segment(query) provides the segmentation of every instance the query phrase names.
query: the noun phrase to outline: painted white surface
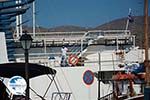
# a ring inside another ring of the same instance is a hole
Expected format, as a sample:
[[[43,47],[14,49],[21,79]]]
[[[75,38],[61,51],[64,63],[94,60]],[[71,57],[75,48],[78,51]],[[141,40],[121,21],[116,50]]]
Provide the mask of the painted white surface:
[[[99,60],[100,62],[101,71],[110,71],[119,70],[123,70],[123,67],[122,69],[118,67],[118,63],[119,65],[121,63],[117,56],[116,55],[114,50],[105,50],[107,51],[100,52],[96,52],[93,54],[91,54],[86,57],[88,60],[86,62],[88,63],[85,63],[85,66],[88,66],[99,67]],[[89,63],[90,62],[92,63]]]
[[[4,32],[0,32],[0,63],[7,63],[8,61],[7,53],[6,44],[5,33]]]
[[[54,68],[57,70],[57,74],[56,75],[55,80],[60,90],[60,92],[70,92],[72,93],[71,98],[70,100],[96,100],[97,98],[97,83],[98,85],[97,80],[95,77],[93,84],[90,86],[86,86],[82,78],[83,78],[83,74],[86,70],[97,71],[97,67],[96,67],[90,66],[92,67],[67,67],[59,68],[61,67]],[[31,79],[31,86],[39,95],[43,96],[45,91],[48,86],[50,82],[46,75],[42,76]],[[102,82],[100,87],[101,89],[100,95],[101,97],[111,92],[112,89],[110,85],[104,85]],[[49,91],[48,90],[48,95],[46,95],[47,100],[51,100],[52,91],[53,92],[58,92],[55,85],[54,86],[54,81],[53,83]],[[31,95],[33,100],[40,100],[40,98],[38,98],[32,91]],[[56,100],[58,100],[57,98]]]

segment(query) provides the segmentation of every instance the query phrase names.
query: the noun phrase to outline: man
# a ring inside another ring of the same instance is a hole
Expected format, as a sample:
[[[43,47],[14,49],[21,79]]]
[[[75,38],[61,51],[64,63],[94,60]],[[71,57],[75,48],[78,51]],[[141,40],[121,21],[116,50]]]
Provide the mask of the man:
[[[68,50],[64,45],[61,49],[62,54],[61,59],[61,66],[64,67],[67,65],[67,52]]]

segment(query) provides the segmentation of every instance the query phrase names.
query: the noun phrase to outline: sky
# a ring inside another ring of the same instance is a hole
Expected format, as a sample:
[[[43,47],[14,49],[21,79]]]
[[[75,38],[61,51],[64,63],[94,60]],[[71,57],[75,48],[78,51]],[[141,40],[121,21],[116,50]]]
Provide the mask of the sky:
[[[40,26],[50,28],[58,26],[67,25],[72,25],[86,27],[95,27],[102,24],[106,23],[113,20],[125,17],[127,17],[129,10],[130,7],[132,10],[132,15],[135,16],[139,16],[143,15],[144,5],[144,0],[35,0],[36,14],[36,26]],[[27,23],[31,25],[32,21],[32,8],[27,12],[28,13],[24,16],[30,20],[31,21]],[[150,1],[149,4],[150,6]]]

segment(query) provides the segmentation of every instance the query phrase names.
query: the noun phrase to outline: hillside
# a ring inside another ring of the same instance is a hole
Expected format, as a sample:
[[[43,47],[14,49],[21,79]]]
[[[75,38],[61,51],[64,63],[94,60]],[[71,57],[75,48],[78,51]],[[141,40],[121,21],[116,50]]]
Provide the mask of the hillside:
[[[59,26],[54,28],[50,28],[49,30],[50,32],[59,31],[67,32],[68,30],[68,32],[71,31],[84,31],[88,30],[84,27],[76,26],[71,25],[68,25],[64,26]]]

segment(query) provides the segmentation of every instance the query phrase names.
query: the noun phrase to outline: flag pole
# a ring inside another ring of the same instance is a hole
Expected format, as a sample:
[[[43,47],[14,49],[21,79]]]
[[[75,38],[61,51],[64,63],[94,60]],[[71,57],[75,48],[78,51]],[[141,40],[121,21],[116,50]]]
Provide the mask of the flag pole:
[[[127,31],[129,24],[129,18],[127,18],[127,23],[126,24],[125,31]],[[129,8],[128,17],[131,13],[131,8]]]

